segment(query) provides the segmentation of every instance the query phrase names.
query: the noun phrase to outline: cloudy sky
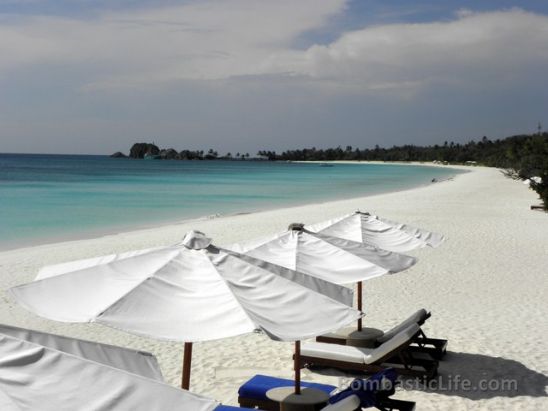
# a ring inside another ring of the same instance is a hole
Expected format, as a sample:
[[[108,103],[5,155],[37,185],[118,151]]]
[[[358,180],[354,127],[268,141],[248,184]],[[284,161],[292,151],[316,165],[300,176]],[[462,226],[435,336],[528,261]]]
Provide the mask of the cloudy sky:
[[[185,0],[0,0],[0,152],[85,153],[107,154],[118,150],[127,152],[133,141],[154,141],[161,147],[215,149],[226,152],[346,145],[367,147],[408,143],[421,144],[466,141],[486,135],[493,138],[534,131],[539,120],[548,126],[548,2],[531,0],[514,1],[376,0]]]

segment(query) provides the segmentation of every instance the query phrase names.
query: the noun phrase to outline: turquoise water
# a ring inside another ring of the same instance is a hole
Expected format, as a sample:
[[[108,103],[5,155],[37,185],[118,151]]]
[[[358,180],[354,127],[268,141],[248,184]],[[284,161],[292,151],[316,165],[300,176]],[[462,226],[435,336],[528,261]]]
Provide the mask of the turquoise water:
[[[348,164],[325,167],[313,164],[243,161],[150,161],[109,158],[105,156],[38,155],[0,154],[0,248],[5,249],[65,239],[89,237],[95,235],[216,214],[228,214],[253,211],[400,190],[429,183],[433,178],[444,179],[459,172],[451,169],[395,165]]]

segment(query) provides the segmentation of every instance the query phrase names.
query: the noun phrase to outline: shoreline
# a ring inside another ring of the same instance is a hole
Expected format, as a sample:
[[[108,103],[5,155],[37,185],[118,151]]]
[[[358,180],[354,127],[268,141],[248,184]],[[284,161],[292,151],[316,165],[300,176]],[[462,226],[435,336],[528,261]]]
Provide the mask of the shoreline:
[[[309,206],[317,204],[325,204],[334,201],[354,200],[374,196],[411,190],[448,181],[458,176],[460,174],[455,174],[447,178],[435,182],[422,184],[398,190],[373,193],[372,194],[347,197],[336,199],[327,199],[323,201],[310,200],[298,204],[277,206],[272,208],[263,208],[248,210],[244,210],[231,213],[217,213],[196,217],[171,219],[154,223],[133,225],[129,226],[111,226],[111,228],[85,229],[80,232],[75,232],[71,234],[65,234],[53,235],[22,241],[21,244],[17,242],[13,245],[8,245],[0,242],[0,253],[37,247],[50,245],[70,243],[76,241],[83,241],[96,239],[133,232],[143,231],[176,225],[199,223],[205,221],[217,219],[228,218],[244,214],[253,214],[277,210],[282,210],[296,207]],[[447,169],[451,168],[462,171],[469,172],[472,167],[457,165],[453,166],[430,163],[412,162],[355,161],[340,160],[333,161],[296,161],[293,163],[321,163],[344,164],[362,164],[416,166],[421,166],[443,168]],[[51,238],[51,240],[46,240],[46,238]]]
[[[23,327],[151,352],[156,355],[166,381],[173,386],[180,384],[183,344],[143,338],[97,324],[74,324],[49,321],[28,312],[15,303],[6,293],[8,288],[33,280],[41,266],[113,253],[177,243],[190,228],[204,231],[218,246],[283,231],[293,221],[313,223],[361,209],[395,220],[445,234],[448,240],[437,249],[425,248],[408,253],[420,259],[418,264],[403,273],[376,278],[364,284],[365,326],[387,330],[422,307],[433,313],[423,328],[429,337],[449,339],[448,354],[440,364],[439,374],[445,384],[454,376],[470,381],[473,387],[481,381],[516,380],[516,390],[473,391],[460,386],[448,391],[419,389],[398,391],[395,398],[414,401],[420,410],[458,409],[541,410],[547,408],[548,358],[545,354],[548,329],[542,326],[548,318],[546,268],[548,264],[548,215],[529,210],[529,205],[536,202],[536,194],[520,182],[505,178],[497,169],[473,167],[470,173],[460,174],[451,181],[408,190],[352,199],[245,214],[203,221],[198,224],[180,224],[89,239],[0,252],[0,323]],[[225,404],[237,405],[237,388],[251,376],[260,373],[286,378],[292,378],[292,344],[272,341],[260,333],[194,344],[191,391],[217,399]],[[302,380],[337,385],[345,373],[321,373],[303,370]]]

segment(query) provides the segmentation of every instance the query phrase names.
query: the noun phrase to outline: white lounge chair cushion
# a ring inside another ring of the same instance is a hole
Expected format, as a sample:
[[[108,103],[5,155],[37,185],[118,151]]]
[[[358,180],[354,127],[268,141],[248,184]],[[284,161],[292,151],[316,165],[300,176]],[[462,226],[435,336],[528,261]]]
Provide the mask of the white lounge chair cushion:
[[[420,309],[405,320],[386,332],[380,337],[376,338],[376,341],[381,344],[387,341],[398,333],[406,328],[410,325],[416,323],[422,323],[426,320],[428,313],[426,309]],[[337,331],[328,333],[321,335],[324,337],[339,339],[344,338],[345,334],[343,333],[341,334]]]
[[[420,329],[420,327],[417,323],[413,323],[399,332],[390,339],[378,347],[373,350],[370,355],[366,364],[372,364],[376,362],[400,346],[411,341],[413,337],[417,334]]]
[[[356,395],[352,395],[343,399],[333,404],[330,404],[325,407],[320,410],[322,411],[353,411],[357,409],[360,405],[360,399]]]
[[[303,344],[301,351],[301,355],[310,357],[326,359],[360,364],[364,364],[364,356],[369,354],[365,351],[371,351],[371,349],[335,344],[312,342]]]
[[[382,344],[392,338],[401,331],[413,324],[422,323],[426,319],[428,312],[424,309],[420,309],[405,320],[388,331],[381,336],[377,338],[377,342]]]
[[[410,325],[392,338],[376,348],[366,348],[342,345],[314,342],[303,344],[301,351],[301,355],[309,357],[318,358],[369,365],[373,364],[400,346],[411,340],[415,334],[419,331],[420,327],[416,323]]]

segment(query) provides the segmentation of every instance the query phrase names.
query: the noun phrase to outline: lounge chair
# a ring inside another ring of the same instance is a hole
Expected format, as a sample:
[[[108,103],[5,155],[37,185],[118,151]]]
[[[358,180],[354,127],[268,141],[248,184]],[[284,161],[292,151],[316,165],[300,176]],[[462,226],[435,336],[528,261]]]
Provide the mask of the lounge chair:
[[[367,393],[367,399],[365,404],[359,393],[355,396],[353,391],[347,395],[343,395],[344,391],[338,394],[332,395],[338,389],[335,386],[324,384],[301,382],[301,387],[306,388],[315,388],[323,391],[330,395],[330,404],[320,409],[323,411],[352,411],[367,407],[374,407],[380,410],[387,411],[395,410],[408,411],[412,411],[415,406],[414,402],[395,400],[389,397],[395,393],[395,377],[386,389],[380,388],[380,384],[371,384]],[[279,404],[268,399],[266,393],[271,389],[281,387],[291,387],[295,384],[293,380],[267,376],[263,375],[256,375],[240,387],[239,392],[239,404],[243,407],[258,407],[263,410],[272,411],[279,411]],[[384,378],[384,370],[382,375],[371,376],[371,379],[380,379]],[[346,391],[348,391],[356,385],[352,383]]]
[[[448,340],[442,339],[428,338],[421,328],[419,332],[408,347],[408,351],[419,352],[423,352],[428,354],[435,359],[440,360],[446,355]],[[381,336],[376,338],[372,345],[379,346],[386,342],[404,329],[413,324],[423,325],[427,319],[431,317],[431,313],[426,311],[424,308],[416,312],[405,320],[388,331]],[[346,340],[335,333],[330,333],[316,338],[316,342],[321,342],[335,344],[346,344]]]
[[[409,345],[416,339],[420,332],[420,326],[415,323],[400,331],[382,344],[375,348],[366,348],[318,342],[304,343],[301,349],[300,362],[301,367],[324,366],[348,370],[362,371],[368,373],[375,373],[392,366],[397,370],[399,374],[431,378],[437,374],[438,361],[433,359],[415,358],[413,351],[408,350]]]
[[[238,401],[241,407],[258,408],[269,411],[279,411],[279,404],[268,399],[266,395],[267,391],[273,388],[284,387],[289,387],[295,385],[293,380],[261,375],[255,375],[238,389]],[[325,392],[329,395],[337,388],[330,385],[306,382],[301,382],[301,388],[314,388]]]
[[[415,409],[415,402],[397,400],[390,398],[395,392],[395,389],[398,383],[397,378],[397,372],[393,369],[389,368],[372,376],[367,379],[355,379],[346,389],[341,391],[330,397],[328,406],[322,409],[322,411],[353,411],[371,407],[384,411],[398,410],[403,411],[411,411]]]
[[[447,347],[448,341],[445,339],[428,338],[421,327],[418,335],[414,339],[412,343],[409,347],[409,350],[416,352],[424,352],[429,354],[433,358],[440,360],[444,357],[447,351]],[[427,319],[431,317],[431,313],[426,311],[425,309],[421,309],[402,322],[383,334],[382,336],[376,339],[377,346],[383,344],[399,332],[409,325],[415,323],[421,326],[424,324]]]
[[[387,398],[385,399],[379,399],[377,403],[373,407],[382,411],[411,411],[415,410],[416,402],[398,400]],[[359,397],[356,395],[352,395],[334,404],[330,404],[320,410],[323,411],[357,411],[366,408],[361,406]]]
[[[414,411],[416,403],[414,402],[397,400],[389,398],[385,400],[380,399],[374,407],[379,410],[384,411]],[[334,404],[331,404],[321,409],[321,411],[357,411],[363,408],[360,404],[360,400],[358,396],[352,395]]]

